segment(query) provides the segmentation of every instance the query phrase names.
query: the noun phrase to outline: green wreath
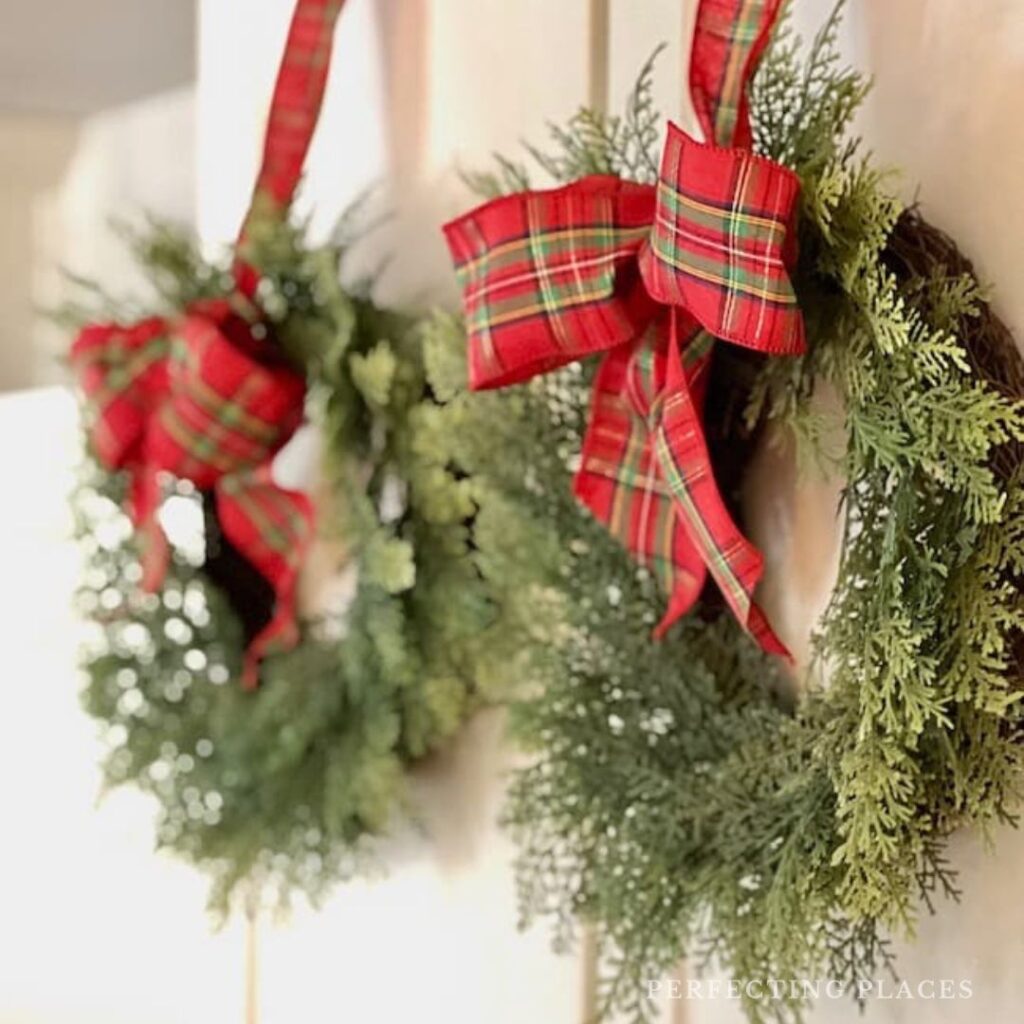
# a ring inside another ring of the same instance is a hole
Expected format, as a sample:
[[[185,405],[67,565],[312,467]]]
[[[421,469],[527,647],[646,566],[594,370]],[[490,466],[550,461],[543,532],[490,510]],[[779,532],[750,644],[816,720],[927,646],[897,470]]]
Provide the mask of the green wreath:
[[[492,635],[497,613],[476,562],[471,486],[420,440],[418,425],[436,412],[414,321],[375,306],[366,286],[346,291],[339,279],[353,224],[344,220],[334,242],[314,247],[288,217],[324,95],[340,3],[296,0],[270,107],[254,198],[235,248],[221,263],[206,262],[186,235],[159,224],[129,238],[157,297],[156,308],[135,309],[97,297],[64,312],[81,330],[70,355],[80,380],[92,462],[74,499],[88,564],[79,601],[93,628],[85,656],[84,706],[101,722],[110,748],[103,767],[109,786],[131,782],[158,800],[158,844],[195,862],[213,876],[211,906],[226,914],[241,882],[247,893],[284,901],[296,890],[315,899],[359,866],[376,835],[405,809],[405,771],[450,736],[479,699],[507,678],[502,643]],[[321,493],[312,496],[281,484],[277,456],[302,419],[303,406],[326,440]],[[296,586],[309,555],[313,521],[347,556],[342,574],[333,552],[312,549],[323,575],[350,585],[303,623],[296,615]],[[169,519],[171,500],[178,520],[193,520],[195,529],[175,538]]]
[[[175,549],[163,586],[155,595],[141,592],[139,547],[121,503],[127,480],[91,461],[74,500],[88,563],[78,602],[93,624],[86,656],[85,708],[102,723],[109,748],[103,769],[109,786],[133,783],[159,801],[158,845],[184,856],[213,874],[212,906],[224,912],[238,883],[253,882],[284,900],[293,889],[315,898],[359,866],[369,836],[381,832],[404,807],[405,770],[452,734],[487,686],[503,673],[498,648],[486,636],[495,614],[472,554],[470,482],[452,475],[417,439],[416,424],[437,409],[425,383],[420,341],[412,322],[340,287],[338,270],[345,245],[308,246],[299,230],[272,220],[251,226],[247,256],[262,274],[261,303],[283,346],[310,380],[309,414],[325,436],[326,499],[319,510],[320,529],[341,541],[359,578],[350,605],[306,623],[296,648],[263,660],[259,689],[247,693],[237,683],[243,652],[262,615],[266,585],[226,542],[203,494],[181,483],[174,500],[206,525],[202,542]],[[204,263],[187,237],[163,225],[134,238],[135,252],[160,296],[160,313],[184,310],[231,285],[227,266]],[[70,312],[78,320],[95,318],[95,304]],[[106,315],[136,316],[137,309],[106,309]]]
[[[851,983],[892,966],[886,934],[912,928],[922,901],[956,893],[955,875],[942,854],[951,831],[1010,820],[1020,785],[1024,537],[1024,364],[954,243],[896,200],[847,131],[869,86],[836,55],[837,9],[805,55],[787,28],[778,32],[756,82],[752,106],[756,150],[793,168],[801,178],[800,258],[794,281],[808,328],[809,352],[797,361],[761,360],[720,345],[706,415],[722,491],[735,495],[752,443],[769,423],[796,436],[807,467],[820,462],[843,474],[845,533],[838,583],[815,638],[815,658],[797,700],[785,675],[709,596],[658,645],[648,638],[665,602],[654,581],[571,497],[570,468],[581,444],[593,367],[576,365],[513,390],[466,394],[463,326],[455,318],[437,316],[427,344],[435,392],[450,398],[437,432],[453,464],[470,475],[482,508],[475,525],[481,563],[501,598],[505,634],[519,636],[519,671],[531,684],[512,714],[513,731],[534,758],[513,780],[506,818],[520,845],[518,876],[524,918],[551,917],[559,947],[571,943],[578,919],[595,925],[602,957],[601,1008],[649,1019],[648,984],[688,956],[696,964],[712,959],[738,979],[832,978]],[[533,153],[545,171],[562,183],[596,171],[651,182],[660,121],[652,106],[649,63],[622,118],[582,111],[554,134],[555,154]],[[744,1009],[753,1021],[800,1017],[799,994],[776,1002],[766,988],[743,991]],[[521,190],[529,179],[524,165],[502,159],[498,171],[469,179],[484,194]],[[831,416],[813,398],[822,382],[839,393],[843,411]],[[839,453],[828,449],[837,430],[847,440]]]

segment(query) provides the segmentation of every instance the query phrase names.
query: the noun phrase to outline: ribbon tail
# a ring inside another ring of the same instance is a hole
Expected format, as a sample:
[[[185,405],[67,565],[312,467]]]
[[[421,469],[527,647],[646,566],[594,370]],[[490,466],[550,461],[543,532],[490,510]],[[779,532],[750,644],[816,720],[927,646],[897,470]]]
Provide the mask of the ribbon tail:
[[[157,517],[161,495],[157,471],[149,464],[132,469],[129,497],[129,511],[139,538],[142,575],[140,585],[142,590],[148,593],[156,592],[161,586],[166,575],[170,557],[169,543]]]
[[[673,311],[669,345],[665,400],[655,434],[655,449],[661,468],[692,543],[700,551],[709,570],[738,621],[765,651],[793,659],[752,597],[763,572],[763,556],[741,533],[725,505],[714,478],[699,409],[683,366],[677,330],[677,312]],[[701,362],[691,374],[706,372],[710,352],[698,356]],[[699,345],[699,335],[690,343]]]
[[[652,632],[653,639],[662,640],[672,625],[691,610],[699,597],[706,574],[705,570],[698,573],[691,573],[678,579],[674,590],[671,594],[665,613]]]
[[[661,638],[673,622],[690,610],[701,592],[707,572],[701,553],[692,545],[659,469],[647,420],[649,395],[659,389],[656,380],[661,367],[656,366],[653,352],[642,337],[620,347],[606,355],[595,378],[590,413],[578,471],[574,480],[574,494],[644,568],[650,569],[668,598],[668,609],[654,631],[654,638]]]
[[[299,642],[299,630],[295,616],[294,601],[282,602],[279,596],[274,616],[271,620],[252,640],[243,655],[241,682],[243,689],[250,690],[256,689],[258,685],[260,664],[267,655],[291,649]]]
[[[304,493],[279,487],[273,480],[269,463],[255,469],[230,475],[219,482],[216,491],[217,516],[225,537],[272,585],[275,596],[274,611],[270,621],[250,643],[243,662],[243,686],[251,689],[257,684],[260,661],[267,655],[292,648],[300,640],[295,610],[296,589],[300,567],[313,537],[314,513],[312,501]]]

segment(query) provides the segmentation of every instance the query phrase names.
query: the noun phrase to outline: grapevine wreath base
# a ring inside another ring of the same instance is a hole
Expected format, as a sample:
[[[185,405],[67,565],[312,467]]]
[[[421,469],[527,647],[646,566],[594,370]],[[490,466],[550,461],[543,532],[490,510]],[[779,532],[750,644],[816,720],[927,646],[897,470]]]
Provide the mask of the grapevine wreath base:
[[[815,658],[795,700],[785,667],[760,651],[711,589],[659,644],[649,638],[666,600],[652,575],[572,499],[570,477],[578,462],[594,373],[592,359],[502,390],[474,395],[465,390],[465,329],[456,318],[436,317],[426,342],[433,391],[448,403],[430,417],[437,447],[472,481],[480,564],[502,598],[504,632],[519,637],[519,665],[532,686],[513,711],[514,731],[535,759],[515,776],[506,818],[520,844],[519,885],[524,918],[550,917],[560,945],[571,941],[578,919],[594,924],[602,953],[602,1005],[647,1020],[646,983],[688,956],[694,965],[715,958],[730,977],[861,979],[891,965],[885,933],[911,929],[920,905],[957,888],[943,851],[953,830],[1011,820],[1020,785],[1024,531],[1024,365],[956,244],[894,198],[847,131],[868,85],[836,56],[837,11],[805,54],[785,27],[775,37],[751,92],[755,152],[793,168],[800,177],[799,258],[793,277],[807,329],[807,354],[787,361],[717,346],[705,423],[722,491],[734,499],[752,443],[769,423],[793,432],[804,455],[843,475],[845,535],[837,586],[815,637]],[[557,182],[597,173],[653,182],[658,127],[647,66],[622,118],[583,111],[554,134],[555,154],[533,154]],[[504,159],[497,173],[472,179],[489,194],[519,192],[529,184],[525,167]],[[799,1017],[801,1003],[754,999],[748,990],[743,1003],[751,1021]],[[837,425],[812,397],[823,383],[840,396],[843,451],[828,450]]]

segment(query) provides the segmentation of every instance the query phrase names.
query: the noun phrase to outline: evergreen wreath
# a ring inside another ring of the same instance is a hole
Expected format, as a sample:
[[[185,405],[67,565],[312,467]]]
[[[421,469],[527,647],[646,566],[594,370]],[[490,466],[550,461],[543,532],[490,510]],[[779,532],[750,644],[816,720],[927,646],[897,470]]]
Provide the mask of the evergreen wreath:
[[[347,218],[333,241],[317,246],[259,191],[239,249],[220,262],[206,262],[185,233],[158,223],[128,238],[157,298],[144,309],[111,303],[96,290],[64,314],[115,347],[98,349],[106,395],[112,372],[136,370],[120,346],[126,322],[169,324],[173,359],[176,325],[187,312],[237,304],[239,258],[253,282],[262,339],[273,346],[272,359],[306,382],[306,413],[325,437],[324,478],[316,507],[319,531],[343,545],[350,592],[299,626],[290,649],[262,652],[258,688],[238,685],[254,642],[274,615],[275,590],[227,534],[211,490],[182,478],[163,480],[178,520],[192,520],[199,528],[172,541],[166,568],[155,592],[142,589],[146,546],[122,505],[133,483],[130,471],[90,458],[74,502],[88,563],[78,601],[91,626],[85,652],[84,706],[102,725],[109,749],[103,766],[107,785],[133,784],[158,800],[157,844],[199,865],[212,876],[211,907],[226,914],[238,888],[283,903],[294,890],[315,899],[365,861],[371,836],[381,833],[407,805],[406,770],[450,737],[487,687],[502,677],[500,647],[487,636],[496,614],[473,557],[470,487],[418,444],[416,424],[437,406],[425,380],[421,344],[411,318],[376,307],[366,285],[345,289],[339,275],[355,224]],[[292,30],[327,47],[340,4],[299,0]],[[85,421],[101,419],[94,383],[86,388]],[[326,74],[325,59],[295,61],[300,74]],[[95,349],[78,342],[72,356],[90,369]],[[291,95],[312,96],[304,81]]]
[[[269,587],[223,538],[207,496],[181,481],[171,501],[202,524],[202,542],[180,545],[158,593],[142,592],[139,546],[122,506],[126,480],[90,459],[74,500],[88,560],[78,603],[92,624],[85,652],[84,707],[103,724],[109,748],[103,769],[109,786],[132,783],[158,799],[158,843],[209,871],[213,877],[212,906],[223,913],[238,882],[257,882],[273,898],[297,889],[315,898],[360,866],[366,836],[383,831],[403,806],[405,769],[449,738],[480,696],[475,681],[487,674],[486,632],[495,615],[471,556],[469,486],[416,447],[415,421],[435,407],[425,384],[419,339],[411,319],[379,309],[366,297],[344,291],[338,281],[339,245],[308,247],[300,231],[278,224],[254,233],[267,308],[283,310],[278,335],[307,371],[312,386],[308,412],[325,437],[324,492],[318,511],[319,530],[343,543],[348,567],[358,567],[354,598],[306,623],[296,647],[263,660],[258,688],[249,692],[238,684],[245,647],[269,614]],[[156,224],[134,246],[167,311],[185,308],[196,298],[220,287],[227,268],[203,263],[186,235]]]
[[[764,656],[712,592],[658,644],[649,637],[665,603],[656,581],[572,498],[570,483],[582,440],[594,366],[580,362],[512,389],[472,394],[466,390],[465,329],[459,318],[438,314],[427,333],[426,358],[434,392],[448,403],[430,414],[437,450],[473,483],[479,564],[500,596],[502,627],[527,690],[512,710],[512,731],[534,758],[514,776],[505,819],[520,844],[518,881],[524,920],[551,918],[558,947],[571,943],[579,919],[595,926],[601,953],[601,1008],[648,1020],[647,984],[688,956],[696,966],[714,960],[734,979],[837,978],[852,983],[893,967],[886,934],[911,931],[920,908],[959,891],[943,850],[952,831],[1013,820],[1022,777],[1021,694],[1024,683],[1024,361],[954,242],[893,196],[848,129],[869,88],[861,73],[841,66],[835,45],[841,2],[807,51],[786,25],[778,30],[754,85],[752,104],[755,150],[796,170],[802,184],[795,288],[807,322],[808,352],[798,360],[767,360],[727,345],[717,347],[705,422],[721,489],[735,499],[746,459],[768,423],[797,438],[807,472],[820,463],[843,475],[844,544],[836,589],[815,636],[815,657],[797,696],[777,660]],[[621,118],[584,110],[552,133],[554,154],[531,153],[558,183],[596,172],[653,182],[660,119],[653,106],[648,62]],[[530,183],[527,166],[501,157],[497,171],[467,179],[486,196],[522,190]],[[766,987],[764,1000],[742,992],[751,1021],[800,1019],[801,999],[774,1000]],[[830,413],[813,399],[821,383],[838,393],[842,412]]]

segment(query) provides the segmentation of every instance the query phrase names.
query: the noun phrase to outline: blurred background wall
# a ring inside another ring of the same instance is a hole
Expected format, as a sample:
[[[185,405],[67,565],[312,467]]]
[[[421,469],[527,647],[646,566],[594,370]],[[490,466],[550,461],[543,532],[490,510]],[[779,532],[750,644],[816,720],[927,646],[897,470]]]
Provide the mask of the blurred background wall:
[[[62,295],[61,266],[93,274],[113,289],[128,288],[134,283],[120,248],[112,243],[109,219],[114,213],[129,218],[145,209],[189,220],[194,217],[194,91],[196,14],[192,0],[50,0],[46,3],[6,3],[0,6],[0,310],[0,390],[57,380],[63,339],[42,313],[59,303]]]
[[[81,633],[70,606],[79,567],[66,500],[80,452],[75,407],[69,391],[38,386],[64,380],[60,361],[68,340],[46,315],[65,295],[62,266],[94,278],[115,294],[130,294],[142,285],[111,229],[110,217],[139,218],[145,210],[192,222],[195,208],[195,5],[188,0],[49,0],[45,3],[0,3],[0,495],[0,561],[5,567],[0,592],[0,640],[5,666],[3,690],[11,711],[0,720],[0,801],[5,819],[0,847],[0,1020],[5,1024],[126,1024],[241,1020],[244,935],[240,924],[214,935],[202,911],[204,886],[187,868],[153,855],[150,808],[144,799],[126,792],[113,795],[98,814],[100,743],[77,705],[76,651]],[[169,972],[180,971],[185,984],[168,985]]]
[[[57,388],[0,396],[0,479],[13,482],[0,506],[0,624],[10,705],[0,724],[0,802],[13,822],[0,845],[0,1024],[253,1024],[336,1024],[342,1020],[580,1024],[589,1004],[587,946],[560,960],[549,954],[544,930],[517,934],[510,847],[495,825],[509,755],[500,751],[500,719],[483,716],[451,754],[426,768],[416,782],[429,836],[404,835],[389,852],[389,877],[343,888],[320,915],[300,909],[290,922],[212,933],[203,914],[203,883],[188,870],[151,853],[150,807],[132,793],[117,794],[96,812],[98,743],[75,703],[76,625],[69,609],[77,564],[64,503],[78,449],[73,402]],[[0,14],[0,391],[60,380],[57,357],[67,342],[38,311],[60,300],[60,265],[94,277],[117,294],[141,285],[108,225],[109,216],[136,218],[145,210],[193,223],[210,252],[230,242],[249,197],[267,104],[291,0],[53,0],[45,5],[3,4]],[[665,40],[656,83],[662,111],[691,124],[681,88],[693,3],[665,0],[351,0],[339,29],[336,62],[300,205],[320,233],[369,185],[382,186],[375,203],[392,216],[361,250],[365,268],[387,252],[395,259],[381,283],[383,299],[420,303],[454,299],[453,283],[437,226],[471,202],[456,172],[485,165],[494,149],[513,152],[520,138],[543,139],[545,120],[562,120],[582,101],[621,103],[646,55]],[[875,74],[878,87],[860,125],[880,160],[904,165],[907,196],[919,193],[927,215],[956,234],[997,289],[998,310],[1024,336],[1024,129],[1024,7],[1019,0],[851,0],[842,44],[849,58]],[[966,1021],[983,1014],[997,1024],[1016,1020],[1023,941],[1018,924],[1020,835],[1006,834],[994,860],[968,835],[957,846],[968,902],[924,923],[920,944],[903,959],[908,976],[975,977],[971,1003],[871,1006],[867,1021]],[[798,482],[784,455],[763,462],[753,495],[776,583],[768,588],[790,639],[799,646],[826,592],[834,548],[834,483]],[[665,1024],[740,1021],[734,1006],[722,1001],[665,1007]],[[831,0],[795,0],[797,24],[813,32],[832,5]],[[824,1005],[815,1021],[856,1020],[851,1007]],[[63,754],[42,764],[31,723],[47,723],[46,752]]]

